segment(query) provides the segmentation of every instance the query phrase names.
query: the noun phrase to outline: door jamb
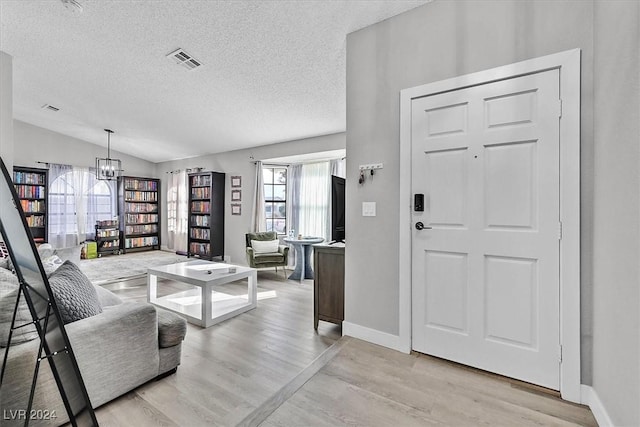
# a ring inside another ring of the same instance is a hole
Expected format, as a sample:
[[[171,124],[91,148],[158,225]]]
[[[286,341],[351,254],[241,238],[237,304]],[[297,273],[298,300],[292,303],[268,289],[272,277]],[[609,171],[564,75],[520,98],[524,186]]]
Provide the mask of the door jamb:
[[[579,403],[581,399],[580,320],[580,61],[581,53],[580,48],[566,51],[453,78],[402,90],[400,94],[400,168],[399,275],[399,350],[409,353],[412,348],[411,323],[411,291],[412,287],[411,266],[412,243],[411,238],[411,209],[412,205],[411,186],[411,104],[413,99],[558,68],[560,76],[560,97],[562,101],[562,114],[560,122],[560,219],[562,226],[562,238],[560,242],[560,340],[561,349],[560,378],[560,392],[563,399]]]

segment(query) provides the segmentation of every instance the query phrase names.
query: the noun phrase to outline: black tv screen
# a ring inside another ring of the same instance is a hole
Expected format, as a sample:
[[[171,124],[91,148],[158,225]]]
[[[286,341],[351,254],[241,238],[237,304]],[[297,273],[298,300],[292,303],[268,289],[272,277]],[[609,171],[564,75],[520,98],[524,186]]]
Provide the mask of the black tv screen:
[[[345,179],[337,176],[331,176],[331,235],[332,243],[344,242],[345,234]]]

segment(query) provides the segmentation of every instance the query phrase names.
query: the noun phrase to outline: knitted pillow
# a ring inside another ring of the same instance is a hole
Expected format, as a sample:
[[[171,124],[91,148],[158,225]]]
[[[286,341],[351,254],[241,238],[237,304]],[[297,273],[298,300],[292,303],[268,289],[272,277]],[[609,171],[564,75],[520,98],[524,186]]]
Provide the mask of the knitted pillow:
[[[49,281],[55,300],[63,321],[66,324],[99,314],[102,310],[96,290],[89,280],[73,262],[69,261],[65,261],[62,265],[49,276]]]

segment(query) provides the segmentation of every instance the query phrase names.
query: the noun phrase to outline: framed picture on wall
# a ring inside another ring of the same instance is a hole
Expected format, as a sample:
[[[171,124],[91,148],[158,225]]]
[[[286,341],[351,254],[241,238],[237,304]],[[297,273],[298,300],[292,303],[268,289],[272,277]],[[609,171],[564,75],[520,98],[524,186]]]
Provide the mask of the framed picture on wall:
[[[233,188],[237,188],[241,187],[241,176],[231,176],[231,187]]]
[[[232,190],[231,193],[231,201],[237,202],[235,201],[241,201],[241,190]]]
[[[231,214],[234,215],[241,215],[241,204],[231,204]]]

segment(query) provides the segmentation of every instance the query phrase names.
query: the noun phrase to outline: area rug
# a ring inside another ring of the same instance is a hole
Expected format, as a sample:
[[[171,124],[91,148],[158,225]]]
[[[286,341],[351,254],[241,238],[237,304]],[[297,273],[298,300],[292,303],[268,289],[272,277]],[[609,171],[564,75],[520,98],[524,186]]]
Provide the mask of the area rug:
[[[149,267],[164,265],[188,261],[187,257],[170,252],[158,250],[144,252],[130,253],[119,255],[113,255],[92,259],[81,260],[79,266],[92,283],[101,285],[145,275]]]

